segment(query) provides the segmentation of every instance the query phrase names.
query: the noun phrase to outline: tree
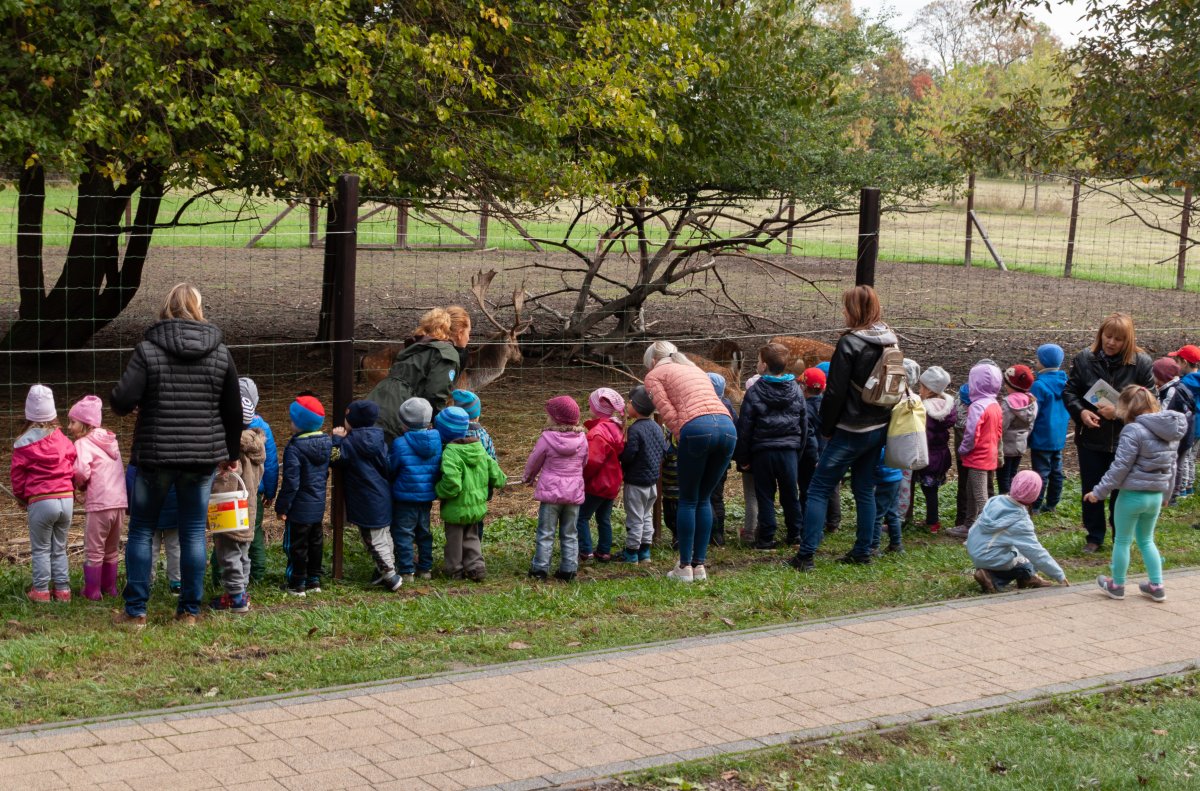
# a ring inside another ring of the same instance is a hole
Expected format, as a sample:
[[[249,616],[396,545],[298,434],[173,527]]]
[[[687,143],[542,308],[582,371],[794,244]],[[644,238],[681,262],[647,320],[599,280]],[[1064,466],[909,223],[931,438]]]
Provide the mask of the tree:
[[[1004,67],[1031,56],[1040,44],[1057,41],[1047,26],[1008,10],[985,13],[975,10],[972,0],[934,0],[919,11],[912,27],[920,43],[933,57],[938,74],[944,76],[958,67],[991,64]]]

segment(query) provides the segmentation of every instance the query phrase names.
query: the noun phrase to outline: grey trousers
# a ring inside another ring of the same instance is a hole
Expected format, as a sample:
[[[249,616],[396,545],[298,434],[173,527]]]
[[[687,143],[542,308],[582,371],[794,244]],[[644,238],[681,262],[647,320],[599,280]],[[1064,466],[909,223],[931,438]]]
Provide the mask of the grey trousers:
[[[158,565],[157,561],[161,546],[165,550],[166,560],[166,569],[168,581],[172,583],[177,583],[181,582],[180,557],[180,546],[177,528],[168,530],[154,530],[152,536],[152,547],[151,582],[153,582],[157,572]]]
[[[966,486],[967,498],[965,502],[963,526],[969,529],[977,519],[988,499],[988,481],[989,471],[968,468],[964,468],[966,473]]]
[[[627,550],[636,551],[643,545],[647,545],[653,542],[654,531],[653,514],[654,504],[657,498],[657,489],[655,485],[643,486],[626,483],[623,489],[623,500],[626,517],[626,535],[625,546]]]
[[[576,572],[578,568],[578,533],[575,526],[578,516],[579,504],[540,503],[537,523],[535,554],[531,566],[531,570],[549,573],[556,535],[559,540],[561,553],[559,570],[565,572]]]
[[[51,580],[57,590],[69,590],[69,570],[66,549],[73,508],[73,497],[40,500],[28,506],[28,526],[30,540],[33,590],[48,592]]]
[[[743,497],[745,505],[743,527],[741,533],[741,541],[752,544],[756,539],[758,518],[758,511],[757,498],[753,474],[747,471],[741,473]]]
[[[480,582],[487,574],[481,551],[480,524],[461,525],[445,523],[446,540],[444,552],[444,570],[452,578],[466,578]]]
[[[222,586],[227,594],[234,596],[244,593],[248,584],[251,566],[249,552],[251,540],[238,541],[218,533],[213,536],[215,552],[220,573]]]
[[[394,548],[390,527],[385,527],[374,529],[359,527],[359,532],[365,548],[370,555],[374,564],[378,575],[386,578],[394,575],[396,571]]]

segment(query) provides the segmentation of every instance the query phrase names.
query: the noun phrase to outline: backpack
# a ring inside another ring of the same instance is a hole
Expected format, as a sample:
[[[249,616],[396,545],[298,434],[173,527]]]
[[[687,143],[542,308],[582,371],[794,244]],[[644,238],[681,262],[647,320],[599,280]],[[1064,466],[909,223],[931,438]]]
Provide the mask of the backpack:
[[[903,364],[904,356],[897,344],[883,347],[881,354],[863,385],[853,385],[860,391],[862,402],[868,405],[895,407],[902,400],[908,391],[907,374]]]

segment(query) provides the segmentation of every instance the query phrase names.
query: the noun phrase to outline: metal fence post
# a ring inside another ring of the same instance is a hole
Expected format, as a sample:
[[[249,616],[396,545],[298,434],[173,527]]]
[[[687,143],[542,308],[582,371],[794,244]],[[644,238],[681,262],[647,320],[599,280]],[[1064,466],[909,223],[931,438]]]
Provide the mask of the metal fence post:
[[[1064,270],[1064,279],[1072,276],[1076,239],[1082,176],[1076,176],[1073,180],[1072,202],[1071,204],[1066,254]]]
[[[1186,260],[1189,243],[1188,239],[1190,227],[1190,216],[1192,205],[1193,190],[1191,185],[1186,185],[1184,192],[1180,234],[1178,251],[1176,281],[1176,289],[1181,290],[1185,289],[1186,271]]]
[[[352,174],[343,174],[338,179],[333,203],[332,220],[327,232],[327,244],[332,256],[332,331],[330,336],[333,346],[333,393],[331,426],[341,425],[347,408],[353,397],[356,253],[357,249],[357,214],[359,194],[359,176]],[[333,577],[339,580],[343,575],[343,544],[345,517],[345,494],[342,470],[335,470],[332,477],[332,496],[331,521],[333,532]]]
[[[860,208],[857,261],[855,280],[856,285],[868,285],[873,287],[875,282],[875,272],[879,249],[879,235],[881,212],[881,191],[876,188],[863,188],[860,193]]]

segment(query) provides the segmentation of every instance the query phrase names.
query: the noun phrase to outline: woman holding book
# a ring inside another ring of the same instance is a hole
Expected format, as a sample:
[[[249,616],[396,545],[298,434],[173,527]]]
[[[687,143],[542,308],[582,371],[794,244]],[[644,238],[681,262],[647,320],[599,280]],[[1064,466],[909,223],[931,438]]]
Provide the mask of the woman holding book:
[[[1150,388],[1154,386],[1151,358],[1137,347],[1133,320],[1128,314],[1114,313],[1102,321],[1092,346],[1078,353],[1072,362],[1063,400],[1074,422],[1082,492],[1090,492],[1097,486],[1113,462],[1123,422],[1116,415],[1114,401],[1104,398],[1104,393],[1118,393],[1131,384]],[[1083,500],[1082,517],[1087,536],[1084,553],[1095,553],[1102,546],[1106,531],[1105,506],[1103,501],[1093,503]],[[1109,523],[1118,493],[1114,490],[1109,501]]]

